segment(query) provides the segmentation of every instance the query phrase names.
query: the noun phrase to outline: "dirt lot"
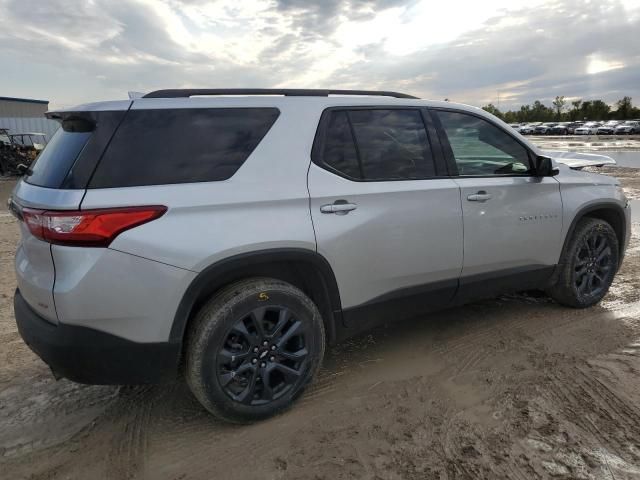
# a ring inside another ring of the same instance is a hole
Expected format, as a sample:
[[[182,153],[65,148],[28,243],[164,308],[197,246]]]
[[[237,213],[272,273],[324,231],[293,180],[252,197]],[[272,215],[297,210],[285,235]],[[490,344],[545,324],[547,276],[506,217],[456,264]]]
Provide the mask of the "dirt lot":
[[[20,478],[279,479],[331,479],[354,478],[383,479],[533,479],[538,478],[623,479],[640,478],[640,225],[636,224],[625,264],[602,305],[583,311],[562,308],[544,298],[522,295],[505,297],[382,328],[330,350],[319,380],[292,410],[276,418],[253,426],[238,427],[220,424],[203,411],[184,385],[127,388],[78,386],[66,381],[55,382],[44,364],[31,353],[18,337],[12,315],[11,297],[15,286],[12,257],[18,237],[16,223],[0,212],[0,478]],[[617,170],[635,198],[640,198],[640,171]]]

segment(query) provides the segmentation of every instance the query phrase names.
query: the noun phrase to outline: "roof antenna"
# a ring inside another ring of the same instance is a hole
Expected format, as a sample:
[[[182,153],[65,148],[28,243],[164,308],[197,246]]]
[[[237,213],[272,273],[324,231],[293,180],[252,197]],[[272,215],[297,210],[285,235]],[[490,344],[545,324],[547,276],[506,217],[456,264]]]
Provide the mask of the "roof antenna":
[[[131,100],[142,98],[145,94],[144,92],[130,91],[128,91],[128,98]]]

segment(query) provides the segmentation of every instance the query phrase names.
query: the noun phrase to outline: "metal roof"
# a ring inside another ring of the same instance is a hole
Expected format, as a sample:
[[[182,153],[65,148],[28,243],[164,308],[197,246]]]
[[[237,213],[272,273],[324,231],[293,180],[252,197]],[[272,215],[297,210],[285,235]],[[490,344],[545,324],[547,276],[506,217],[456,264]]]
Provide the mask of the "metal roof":
[[[47,104],[50,102],[47,100],[28,99],[24,98],[6,97],[0,96],[0,101],[4,100],[7,101],[21,102],[26,103]]]

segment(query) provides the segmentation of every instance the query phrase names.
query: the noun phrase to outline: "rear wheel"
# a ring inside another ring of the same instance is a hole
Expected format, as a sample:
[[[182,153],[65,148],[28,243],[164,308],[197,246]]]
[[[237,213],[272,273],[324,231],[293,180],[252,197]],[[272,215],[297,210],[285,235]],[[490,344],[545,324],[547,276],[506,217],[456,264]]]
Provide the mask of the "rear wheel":
[[[267,418],[287,408],[300,395],[316,373],[323,358],[325,337],[322,319],[316,306],[303,292],[291,285],[278,280],[254,278],[231,285],[217,294],[200,310],[190,331],[186,362],[186,377],[191,390],[207,410],[225,420],[238,423],[246,423]]]
[[[577,308],[585,308],[593,305],[600,301],[606,294],[612,282],[618,268],[619,254],[618,240],[614,230],[606,221],[592,218],[585,218],[580,220],[566,249],[563,253],[560,263],[560,272],[557,282],[549,291],[550,295],[561,304]]]

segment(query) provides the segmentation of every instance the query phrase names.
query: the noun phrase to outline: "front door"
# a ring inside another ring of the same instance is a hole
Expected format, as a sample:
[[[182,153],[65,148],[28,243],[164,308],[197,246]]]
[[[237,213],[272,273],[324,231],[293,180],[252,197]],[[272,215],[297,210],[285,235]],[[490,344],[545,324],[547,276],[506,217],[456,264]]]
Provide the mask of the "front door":
[[[477,297],[483,296],[491,289],[500,290],[538,287],[549,276],[558,259],[562,245],[562,206],[559,184],[553,177],[539,177],[534,175],[532,164],[533,157],[528,148],[515,137],[487,119],[467,112],[448,110],[434,110],[448,141],[444,152],[449,154],[453,169],[457,170],[456,182],[460,187],[464,224],[464,259],[460,286],[473,285]]]

